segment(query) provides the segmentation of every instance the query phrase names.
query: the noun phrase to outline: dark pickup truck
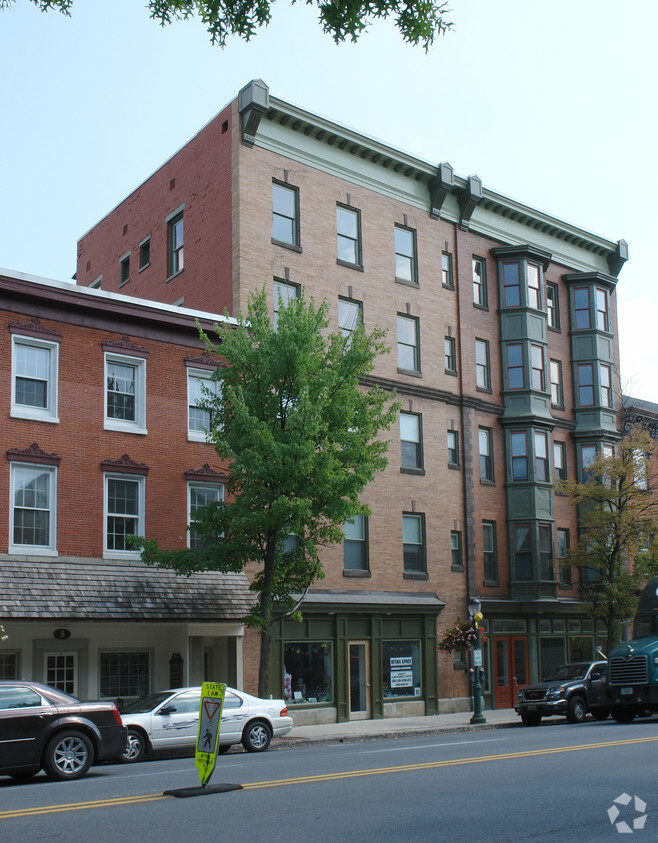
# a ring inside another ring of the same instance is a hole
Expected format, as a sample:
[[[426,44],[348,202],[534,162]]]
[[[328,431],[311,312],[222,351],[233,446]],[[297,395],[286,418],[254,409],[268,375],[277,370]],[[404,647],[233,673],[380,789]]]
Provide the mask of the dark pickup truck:
[[[605,695],[607,668],[607,661],[577,662],[558,666],[543,682],[521,688],[518,692],[515,708],[525,726],[538,726],[543,716],[565,715],[569,723],[578,723],[584,720],[589,711],[596,720],[605,720],[610,712]]]

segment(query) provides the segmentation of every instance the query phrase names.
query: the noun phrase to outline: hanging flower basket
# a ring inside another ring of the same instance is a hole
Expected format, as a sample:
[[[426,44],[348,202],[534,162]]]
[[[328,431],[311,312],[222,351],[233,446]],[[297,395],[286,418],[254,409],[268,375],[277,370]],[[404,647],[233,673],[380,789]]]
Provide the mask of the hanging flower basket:
[[[437,646],[438,650],[448,653],[455,651],[460,651],[476,647],[478,638],[475,623],[472,621],[464,621],[458,620],[444,631],[440,641]],[[486,642],[486,635],[480,626],[480,643]]]

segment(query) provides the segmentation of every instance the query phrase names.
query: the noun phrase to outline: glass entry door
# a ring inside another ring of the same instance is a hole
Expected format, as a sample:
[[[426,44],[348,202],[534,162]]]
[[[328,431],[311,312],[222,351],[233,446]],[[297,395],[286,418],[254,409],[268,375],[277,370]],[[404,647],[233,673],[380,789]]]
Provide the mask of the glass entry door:
[[[369,719],[371,715],[371,695],[369,653],[369,641],[357,641],[348,643],[349,677],[350,720],[363,719]]]
[[[496,709],[513,708],[516,701],[516,693],[518,688],[528,684],[527,638],[511,636],[494,639],[494,662],[495,680],[494,685],[495,703]]]

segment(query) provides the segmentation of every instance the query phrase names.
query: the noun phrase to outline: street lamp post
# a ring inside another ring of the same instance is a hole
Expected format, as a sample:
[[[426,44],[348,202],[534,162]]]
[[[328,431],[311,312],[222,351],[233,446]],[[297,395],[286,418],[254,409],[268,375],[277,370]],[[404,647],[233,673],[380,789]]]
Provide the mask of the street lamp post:
[[[470,721],[471,724],[482,724],[487,722],[482,712],[482,688],[480,676],[482,665],[482,655],[480,631],[480,622],[484,618],[480,610],[481,604],[479,599],[475,597],[470,597],[468,604],[468,608],[469,614],[474,624],[476,632],[476,646],[472,650],[473,688],[473,715]]]

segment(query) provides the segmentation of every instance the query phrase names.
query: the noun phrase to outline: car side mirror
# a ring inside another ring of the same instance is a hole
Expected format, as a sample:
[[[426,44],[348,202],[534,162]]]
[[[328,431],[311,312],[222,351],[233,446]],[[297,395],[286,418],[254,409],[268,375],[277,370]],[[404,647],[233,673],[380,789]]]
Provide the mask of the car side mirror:
[[[173,713],[177,711],[176,707],[172,705],[171,705],[161,708],[158,712],[159,715],[165,715]]]

